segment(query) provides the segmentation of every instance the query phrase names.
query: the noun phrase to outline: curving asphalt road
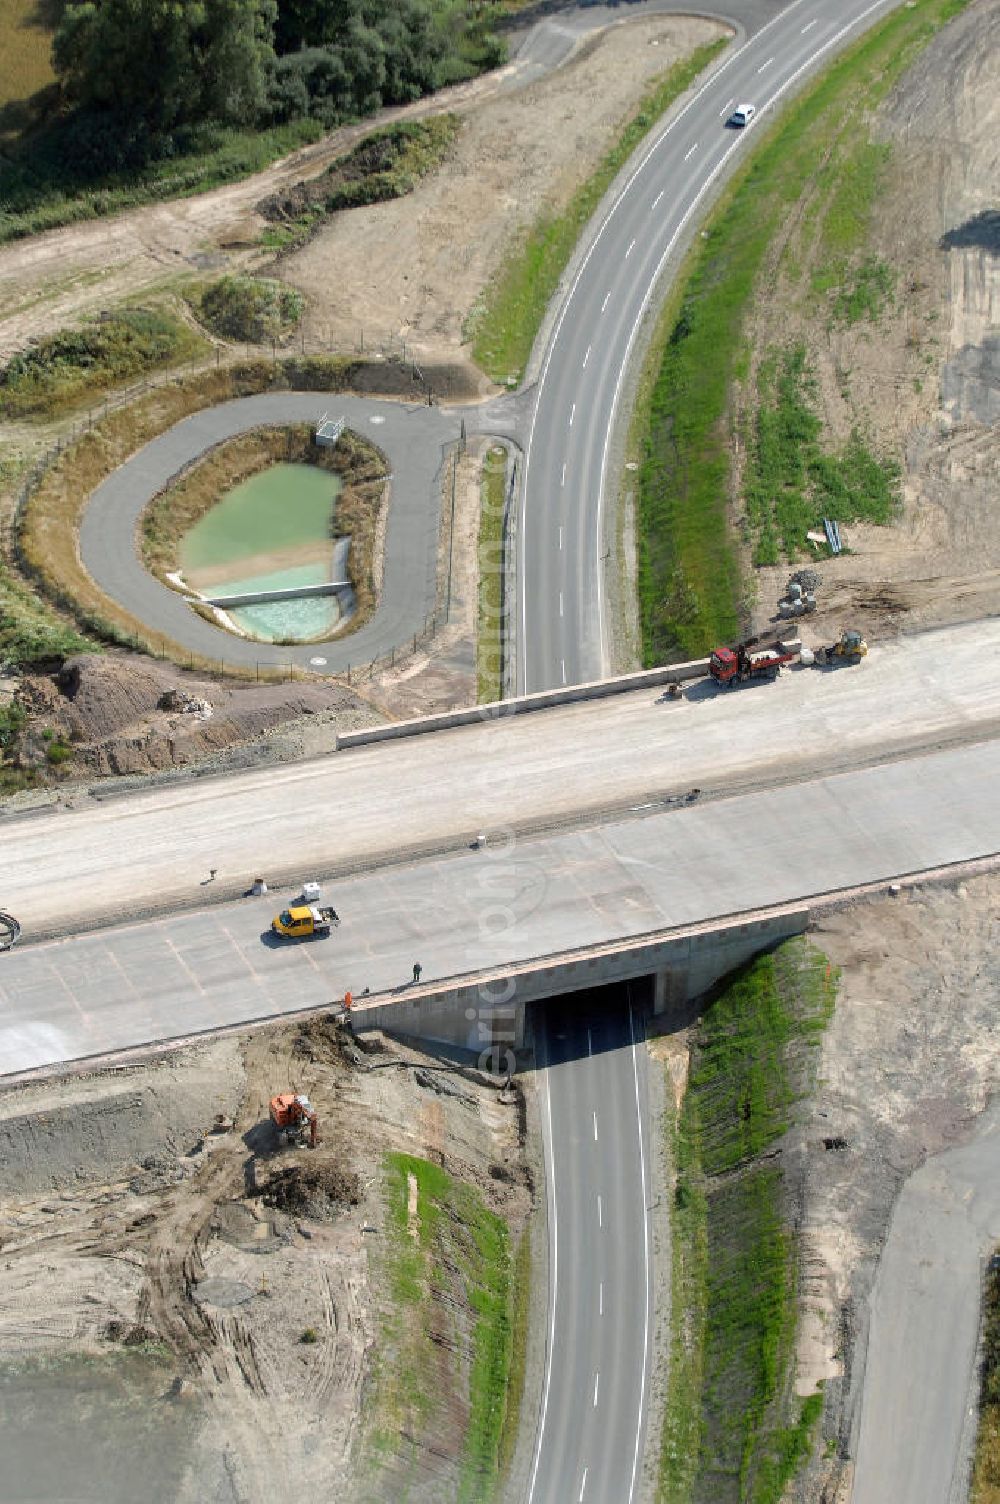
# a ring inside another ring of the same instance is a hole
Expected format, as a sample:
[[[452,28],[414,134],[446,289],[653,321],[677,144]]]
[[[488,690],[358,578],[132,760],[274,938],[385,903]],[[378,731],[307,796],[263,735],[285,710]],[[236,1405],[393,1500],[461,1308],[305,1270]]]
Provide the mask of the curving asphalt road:
[[[196,413],[157,437],[98,486],[86,508],[81,528],[80,551],[83,564],[99,586],[155,632],[200,655],[240,666],[293,664],[320,672],[337,672],[384,655],[424,629],[425,619],[434,609],[440,510],[446,448],[460,436],[459,413],[327,393],[282,393],[259,394]],[[387,527],[383,600],[376,614],[362,627],[342,640],[280,647],[239,638],[200,618],[178,593],[156,580],[138,560],[135,541],[139,518],[147,503],[180,471],[214,445],[259,425],[313,422],[326,412],[347,417],[348,425],[375,443],[388,457],[394,476],[405,476],[405,484],[394,485]]]
[[[907,1504],[958,1504],[968,1498],[966,1430],[974,1432],[979,1396],[977,1349],[981,1312],[981,1273],[1000,1238],[1000,1098],[993,1099],[968,1142],[928,1160],[905,1184],[895,1206],[873,1293],[852,1504],[883,1504],[889,1500],[905,1500]]]
[[[742,161],[759,129],[767,129],[771,109],[815,69],[900,0],[846,0],[834,7],[822,0],[793,0],[756,31],[727,50],[712,74],[644,151],[594,231],[565,298],[542,362],[525,456],[519,523],[519,687],[527,692],[604,677],[608,671],[604,632],[604,500],[609,484],[609,452],[625,376],[638,336],[667,268],[672,268],[711,192]],[[757,118],[741,133],[726,128],[725,121],[735,101],[755,102]],[[743,33],[742,6],[726,6]],[[750,23],[760,14],[760,6],[751,8]]]
[[[604,612],[605,491],[610,488],[609,457],[623,385],[647,311],[717,184],[736,168],[775,105],[814,69],[900,0],[843,0],[836,8],[821,0],[791,0],[760,25],[760,8],[731,5],[737,37],[715,69],[650,144],[611,199],[577,265],[542,357],[523,465],[517,538],[518,564],[517,679],[523,693],[603,678],[608,672]],[[633,1504],[645,1433],[652,1277],[644,1156],[649,1134],[644,1088],[636,1073],[634,1101],[624,1102],[620,1082],[635,1041],[619,1038],[594,1057],[582,1021],[567,1024],[562,1050],[549,1022],[540,1018],[538,1040],[545,1108],[550,1234],[550,1315],[543,1402],[527,1504]],[[599,1257],[592,1250],[594,1207],[602,1183],[613,1185],[618,1236]],[[606,1104],[603,1161],[581,1153],[592,1099]],[[596,1269],[623,1298],[613,1322],[593,1319]],[[735,102],[755,102],[759,113],[749,129],[735,133],[724,124]],[[598,1389],[590,1396],[599,1372],[606,1397],[602,1411]]]

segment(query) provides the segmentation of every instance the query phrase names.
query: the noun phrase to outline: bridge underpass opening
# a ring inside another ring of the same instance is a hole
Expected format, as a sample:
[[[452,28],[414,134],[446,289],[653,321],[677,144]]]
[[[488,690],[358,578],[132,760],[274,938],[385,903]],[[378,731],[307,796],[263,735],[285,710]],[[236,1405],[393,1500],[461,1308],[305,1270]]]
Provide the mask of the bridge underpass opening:
[[[351,1016],[355,1031],[383,1030],[469,1051],[482,1058],[482,1068],[504,1073],[503,1053],[522,1050],[529,1041],[528,1012],[563,996],[613,995],[616,987],[647,988],[651,996],[642,1000],[643,1011],[657,1014],[682,1005],[708,991],[723,977],[757,954],[806,929],[810,913],[806,907],[781,907],[661,932],[623,938],[598,947],[528,960],[510,968],[408,986],[391,1000],[362,1004]]]

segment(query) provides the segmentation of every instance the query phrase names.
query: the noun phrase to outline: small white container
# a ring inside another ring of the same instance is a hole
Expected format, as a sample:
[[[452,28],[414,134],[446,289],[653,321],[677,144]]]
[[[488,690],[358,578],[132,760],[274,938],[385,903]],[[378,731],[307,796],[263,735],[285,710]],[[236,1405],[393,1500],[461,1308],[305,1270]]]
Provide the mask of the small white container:
[[[304,882],[302,888],[302,897],[305,904],[318,904],[321,894],[321,888],[319,883],[314,881]]]

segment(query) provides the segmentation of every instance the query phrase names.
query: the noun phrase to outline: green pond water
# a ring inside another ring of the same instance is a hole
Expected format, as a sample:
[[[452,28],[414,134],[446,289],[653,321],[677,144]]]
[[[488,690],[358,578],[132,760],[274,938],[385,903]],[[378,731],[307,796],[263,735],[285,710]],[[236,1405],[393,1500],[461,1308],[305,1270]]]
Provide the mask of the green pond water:
[[[340,484],[339,477],[308,464],[277,464],[233,488],[186,534],[180,545],[181,570],[191,578],[200,569],[217,569],[281,550],[317,546],[317,560],[251,574],[232,576],[204,590],[207,594],[222,595],[323,583],[331,579],[333,550],[331,524]],[[336,596],[270,602],[235,608],[228,612],[235,624],[259,639],[308,639],[331,632],[340,618]]]
[[[329,540],[335,499],[340,489],[339,478],[312,465],[282,463],[269,468],[230,490],[185,536],[179,549],[183,571],[220,566],[272,551]]]

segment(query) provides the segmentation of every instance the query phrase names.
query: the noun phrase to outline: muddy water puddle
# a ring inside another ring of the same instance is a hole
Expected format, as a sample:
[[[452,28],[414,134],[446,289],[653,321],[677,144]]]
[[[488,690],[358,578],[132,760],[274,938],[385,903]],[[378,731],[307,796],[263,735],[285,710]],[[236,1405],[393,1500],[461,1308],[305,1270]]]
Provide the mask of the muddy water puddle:
[[[220,1466],[202,1440],[205,1417],[194,1400],[185,1395],[171,1397],[174,1369],[159,1357],[137,1352],[116,1352],[105,1357],[70,1357],[0,1365],[0,1504],[136,1504],[175,1504],[192,1497],[191,1484],[198,1479],[201,1498],[229,1498],[228,1492],[212,1492],[204,1473]]]

